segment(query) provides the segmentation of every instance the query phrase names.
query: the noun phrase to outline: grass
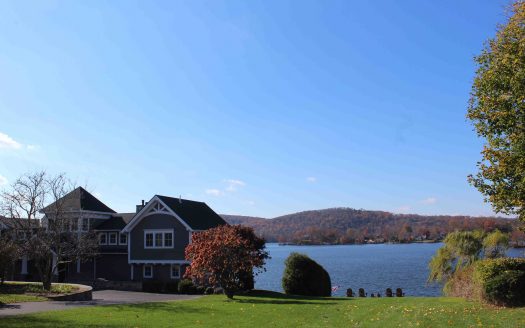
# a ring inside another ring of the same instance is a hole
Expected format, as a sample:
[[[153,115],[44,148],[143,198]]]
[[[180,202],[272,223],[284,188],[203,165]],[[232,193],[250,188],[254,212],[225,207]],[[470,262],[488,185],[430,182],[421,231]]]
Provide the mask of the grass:
[[[5,304],[14,303],[36,301],[43,301],[47,300],[46,295],[53,294],[64,294],[71,293],[79,288],[65,284],[52,284],[51,291],[49,292],[44,291],[41,283],[15,282],[7,282],[0,286],[0,302]]]
[[[6,327],[173,327],[365,327],[525,327],[525,308],[507,309],[490,307],[456,298],[367,298],[359,299],[337,298],[311,298],[287,296],[280,293],[257,291],[247,296],[236,296],[236,300],[230,301],[222,295],[205,296],[197,300],[131,305],[89,307],[57,312],[49,312],[31,315],[1,318],[0,326]]]

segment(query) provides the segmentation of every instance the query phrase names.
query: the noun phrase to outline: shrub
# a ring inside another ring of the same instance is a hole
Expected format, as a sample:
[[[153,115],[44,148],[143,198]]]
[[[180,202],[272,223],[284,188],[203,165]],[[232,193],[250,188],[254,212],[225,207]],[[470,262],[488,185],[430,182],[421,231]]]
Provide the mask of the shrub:
[[[178,282],[169,282],[165,284],[164,292],[169,293],[178,293]]]
[[[191,280],[187,279],[183,279],[185,280],[181,280],[178,285],[178,290],[180,294],[195,294],[196,292],[196,288]]]
[[[206,295],[210,295],[214,294],[214,288],[212,287],[208,287],[205,289],[205,293]]]
[[[499,305],[508,306],[518,306],[525,305],[525,271],[509,270],[502,273],[488,280],[484,286],[485,298],[488,302]]]
[[[202,286],[197,286],[195,290],[196,292],[196,294],[201,295],[203,295],[205,293],[206,287]]]
[[[487,302],[499,305],[510,306],[525,305],[525,258],[498,258],[496,259],[487,259],[477,263],[474,272],[474,279],[481,286],[482,292],[481,297]]]
[[[488,259],[480,261],[476,263],[475,276],[476,280],[483,284],[490,279],[495,277],[505,271],[512,270],[525,271],[525,258],[498,258],[496,259]]]
[[[161,293],[164,289],[164,283],[160,282],[144,281],[142,285],[142,289],[144,292],[157,293]]]
[[[457,270],[454,274],[445,284],[443,290],[444,294],[448,296],[468,298],[469,299],[481,299],[482,291],[481,285],[477,280],[473,278],[475,266],[471,266],[461,269]]]
[[[285,260],[285,269],[282,280],[282,286],[286,294],[291,294],[309,296],[331,296],[331,285],[330,276],[324,268],[304,254],[293,253]]]

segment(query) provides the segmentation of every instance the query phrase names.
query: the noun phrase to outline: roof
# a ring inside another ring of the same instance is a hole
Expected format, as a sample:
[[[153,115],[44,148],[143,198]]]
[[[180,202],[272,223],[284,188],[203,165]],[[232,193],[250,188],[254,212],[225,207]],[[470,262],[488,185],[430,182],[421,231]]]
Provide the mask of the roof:
[[[12,229],[17,227],[22,228],[27,228],[27,219],[25,218],[9,218],[4,216],[0,216],[0,228],[4,227],[8,229]],[[40,226],[40,220],[36,219],[32,219],[31,222],[32,227],[37,228]]]
[[[112,217],[104,221],[95,227],[93,228],[96,230],[122,230],[131,220],[135,215],[137,213],[117,213],[113,215],[112,216]]]
[[[156,196],[164,203],[194,230],[204,230],[227,224],[225,220],[211,209],[206,203],[183,199],[157,195]]]
[[[62,205],[65,211],[81,211],[79,210],[89,211],[109,213],[116,213],[116,212],[103,203],[90,193],[81,187],[77,187],[77,188],[70,192],[59,200],[64,202],[60,205]],[[43,208],[42,212],[51,212],[56,202],[55,202]]]

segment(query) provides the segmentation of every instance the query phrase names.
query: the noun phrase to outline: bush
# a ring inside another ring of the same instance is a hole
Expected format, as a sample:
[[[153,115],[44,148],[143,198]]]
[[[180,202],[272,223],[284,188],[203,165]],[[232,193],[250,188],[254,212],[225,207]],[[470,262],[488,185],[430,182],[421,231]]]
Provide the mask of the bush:
[[[498,258],[496,259],[486,259],[477,263],[474,272],[474,280],[480,285],[482,292],[481,298],[488,302],[499,305],[510,306],[525,305],[525,258]]]
[[[205,293],[206,287],[202,286],[197,286],[195,290],[196,290],[196,294],[201,295],[203,295]]]
[[[331,283],[329,275],[323,267],[304,254],[293,253],[285,260],[285,269],[282,280],[282,286],[286,294],[291,294],[309,296],[331,296]]]
[[[185,280],[181,280],[178,285],[178,290],[180,294],[196,294],[196,288],[191,280],[187,279],[183,279]]]
[[[167,293],[178,293],[178,281],[176,282],[170,282],[166,283],[165,287],[163,291]]]
[[[477,280],[473,278],[475,266],[471,266],[457,270],[444,285],[443,291],[446,296],[461,297],[469,299],[482,299],[482,289],[480,284]]]
[[[178,291],[178,282],[166,282],[144,281],[142,285],[142,289],[144,292],[157,293],[177,293]]]
[[[484,287],[485,296],[486,300],[493,304],[507,306],[518,306],[525,305],[525,271],[510,270],[502,273],[493,278],[489,279],[486,283]]]
[[[214,294],[214,288],[212,287],[208,287],[205,289],[205,293],[206,295],[210,295]]]
[[[160,282],[144,281],[142,285],[142,290],[145,292],[156,293],[160,293],[163,291],[164,287],[164,283]]]

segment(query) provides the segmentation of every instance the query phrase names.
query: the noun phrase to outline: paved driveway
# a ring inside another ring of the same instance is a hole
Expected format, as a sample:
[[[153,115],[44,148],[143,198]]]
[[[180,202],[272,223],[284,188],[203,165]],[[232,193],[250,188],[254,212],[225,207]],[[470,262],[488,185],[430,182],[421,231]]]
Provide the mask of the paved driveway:
[[[200,297],[196,295],[157,294],[151,293],[105,290],[101,291],[93,291],[93,301],[69,302],[54,301],[36,302],[29,302],[9,304],[0,308],[0,317],[3,316],[34,313],[46,311],[61,310],[87,306],[102,305],[130,304],[156,302],[188,300]]]

